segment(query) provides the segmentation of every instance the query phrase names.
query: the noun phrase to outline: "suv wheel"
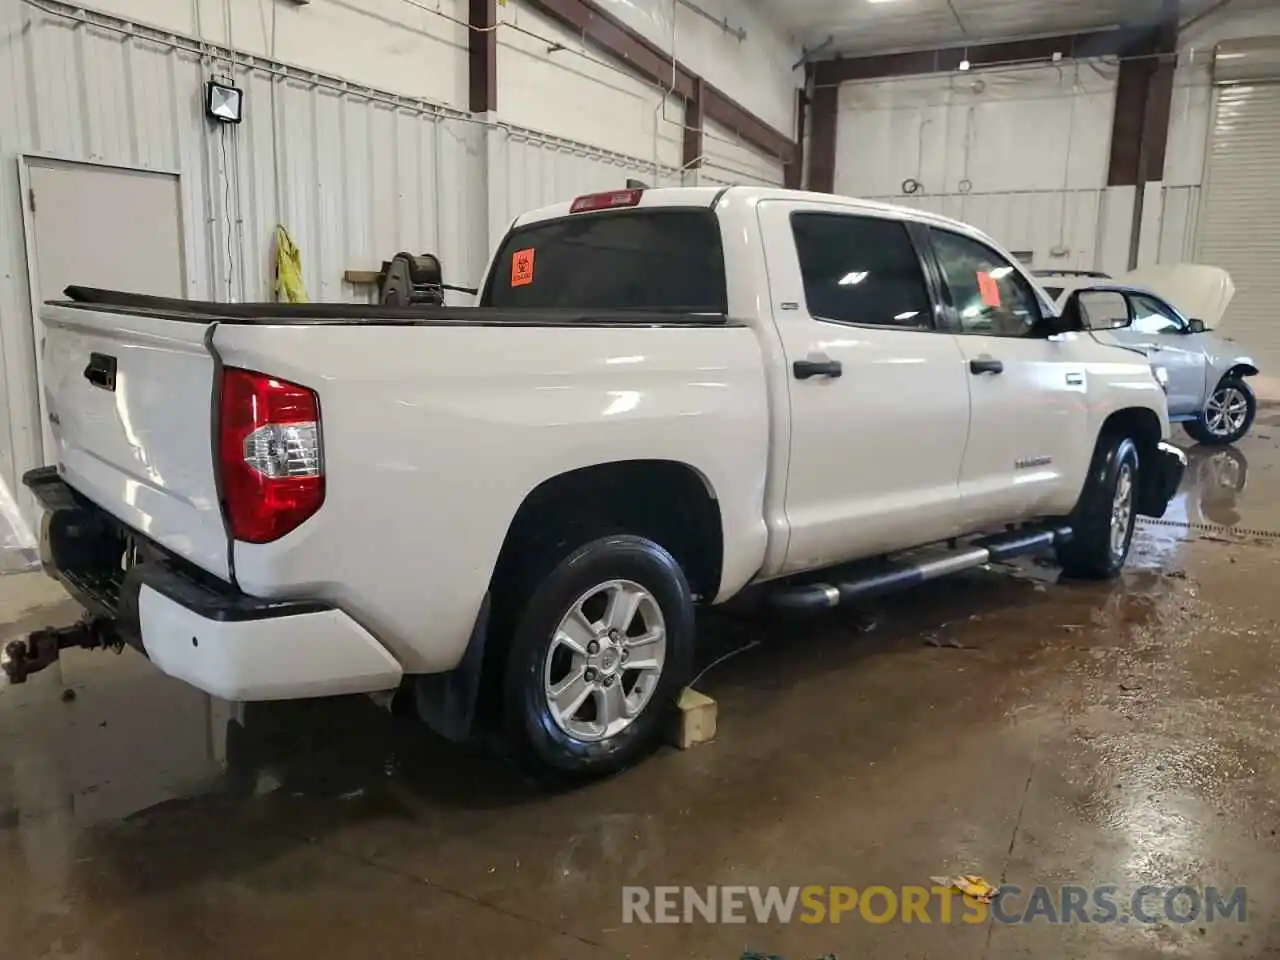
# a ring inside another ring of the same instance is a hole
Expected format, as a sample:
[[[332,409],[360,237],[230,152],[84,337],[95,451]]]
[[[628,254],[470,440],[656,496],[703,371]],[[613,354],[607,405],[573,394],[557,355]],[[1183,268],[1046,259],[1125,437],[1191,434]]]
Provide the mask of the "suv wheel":
[[[686,680],[694,639],[694,611],[689,586],[676,560],[658,544],[638,536],[618,535],[594,540],[570,554],[537,585],[519,617],[506,666],[504,699],[508,731],[526,755],[544,769],[575,778],[600,776],[618,771],[657,746],[665,717]]]
[[[1073,538],[1058,547],[1058,559],[1066,575],[1086,579],[1107,579],[1117,576],[1127,559],[1135,526],[1140,465],[1137,447],[1131,438],[1114,436],[1100,439],[1081,498],[1072,516]]]
[[[1232,376],[1225,378],[1217,385],[1197,419],[1185,424],[1186,432],[1199,443],[1212,446],[1220,446],[1237,442],[1247,434],[1253,423],[1257,409],[1256,398],[1252,389],[1244,379]]]

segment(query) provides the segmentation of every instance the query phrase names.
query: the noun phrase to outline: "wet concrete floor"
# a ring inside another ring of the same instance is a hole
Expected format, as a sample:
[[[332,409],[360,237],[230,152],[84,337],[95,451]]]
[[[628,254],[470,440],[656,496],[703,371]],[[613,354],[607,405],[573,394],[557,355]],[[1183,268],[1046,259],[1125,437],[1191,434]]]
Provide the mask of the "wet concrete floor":
[[[22,687],[0,689],[0,958],[290,958],[403,957],[549,958],[692,957],[735,960],[747,949],[795,960],[819,957],[1280,957],[1280,730],[1277,622],[1280,618],[1280,410],[1269,411],[1238,450],[1195,450],[1186,485],[1162,523],[1142,525],[1132,566],[1114,585],[1056,583],[1056,570],[1033,563],[963,576],[889,599],[873,611],[840,611],[799,621],[713,616],[704,624],[713,652],[761,642],[711,670],[698,685],[720,701],[720,738],[686,753],[667,749],[633,771],[587,788],[557,793],[527,780],[504,759],[446,745],[362,699],[239,707],[214,702],[160,675],[138,656],[78,652]],[[1002,902],[1006,917],[1027,910],[1034,887],[1114,885],[1115,923],[1090,905],[1088,923],[965,923],[960,905],[946,924],[937,898],[928,907],[932,921],[870,923],[856,908],[838,924],[791,922],[624,924],[623,886],[825,886],[906,888],[960,872],[1023,888]],[[0,640],[77,613],[47,579],[0,577]],[[1244,917],[1207,919],[1185,892],[1167,919],[1162,894],[1150,892],[1127,923],[1133,893],[1145,886],[1244,889]]]

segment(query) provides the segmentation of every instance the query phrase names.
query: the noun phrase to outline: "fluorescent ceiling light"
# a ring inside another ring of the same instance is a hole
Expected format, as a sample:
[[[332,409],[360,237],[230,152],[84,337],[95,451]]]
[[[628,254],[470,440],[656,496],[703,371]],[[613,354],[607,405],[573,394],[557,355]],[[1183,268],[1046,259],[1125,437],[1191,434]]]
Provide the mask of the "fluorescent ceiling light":
[[[838,285],[855,285],[864,281],[868,277],[868,272],[850,272],[845,275],[838,281]]]

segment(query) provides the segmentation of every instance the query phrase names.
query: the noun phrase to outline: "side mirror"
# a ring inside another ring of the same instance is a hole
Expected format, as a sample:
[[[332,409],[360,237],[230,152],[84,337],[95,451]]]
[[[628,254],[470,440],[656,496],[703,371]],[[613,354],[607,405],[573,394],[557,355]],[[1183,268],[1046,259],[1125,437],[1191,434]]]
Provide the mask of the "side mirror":
[[[1129,306],[1123,294],[1109,290],[1084,289],[1072,293],[1064,306],[1063,317],[1071,320],[1074,325],[1073,329],[1097,331],[1118,330],[1128,327],[1130,322]]]
[[[1187,330],[1189,334],[1195,334],[1204,333],[1207,328],[1203,320],[1197,319],[1189,319]]]

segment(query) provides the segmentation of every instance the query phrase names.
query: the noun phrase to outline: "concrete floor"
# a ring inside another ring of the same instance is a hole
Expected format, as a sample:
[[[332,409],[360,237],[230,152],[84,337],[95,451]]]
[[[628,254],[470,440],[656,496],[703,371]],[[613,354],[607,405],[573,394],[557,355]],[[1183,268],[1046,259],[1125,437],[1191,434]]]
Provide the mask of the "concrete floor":
[[[667,750],[626,775],[575,792],[551,793],[523,779],[506,761],[444,745],[360,699],[232,709],[162,677],[134,655],[75,653],[25,686],[0,690],[0,957],[309,959],[317,957],[736,958],[747,948],[798,960],[819,957],[1207,957],[1280,955],[1280,725],[1276,627],[1280,614],[1280,538],[1280,473],[1280,409],[1270,409],[1240,450],[1194,454],[1187,484],[1162,524],[1143,524],[1131,569],[1114,585],[1054,584],[1055,571],[1035,564],[955,578],[884,602],[869,633],[863,616],[845,610],[804,621],[753,622],[720,615],[704,625],[717,652],[758,639],[763,643],[713,669],[699,686],[720,701],[720,739],[685,753]],[[1030,887],[1113,883],[1130,892],[1143,885],[1247,886],[1247,921],[1098,925],[905,924],[623,925],[622,885],[916,885],[960,871]],[[0,578],[0,640],[76,613],[42,577]]]

